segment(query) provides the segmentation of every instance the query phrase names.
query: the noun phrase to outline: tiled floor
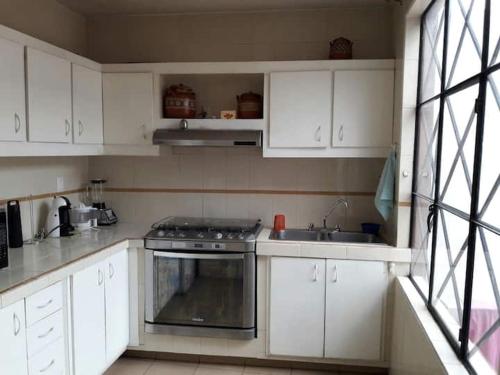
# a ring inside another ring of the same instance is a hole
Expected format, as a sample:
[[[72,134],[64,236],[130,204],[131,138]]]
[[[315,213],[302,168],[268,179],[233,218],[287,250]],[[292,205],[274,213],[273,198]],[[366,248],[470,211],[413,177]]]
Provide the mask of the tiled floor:
[[[302,370],[281,368],[255,367],[226,365],[210,364],[203,364],[144,359],[126,358],[120,358],[104,375],[202,375],[291,375],[334,375],[337,373],[329,372]],[[342,375],[358,375],[354,373],[348,374],[343,372]]]

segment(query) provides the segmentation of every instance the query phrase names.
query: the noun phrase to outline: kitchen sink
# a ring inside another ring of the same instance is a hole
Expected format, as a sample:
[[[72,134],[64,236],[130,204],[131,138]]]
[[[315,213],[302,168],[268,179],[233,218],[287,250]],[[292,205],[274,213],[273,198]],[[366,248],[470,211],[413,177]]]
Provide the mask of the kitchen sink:
[[[326,229],[315,229],[311,230],[303,229],[285,229],[285,230],[274,232],[276,231],[271,232],[270,238],[275,240],[292,241],[303,241],[326,242],[360,243],[381,243],[380,239],[376,235],[359,232],[351,232]]]

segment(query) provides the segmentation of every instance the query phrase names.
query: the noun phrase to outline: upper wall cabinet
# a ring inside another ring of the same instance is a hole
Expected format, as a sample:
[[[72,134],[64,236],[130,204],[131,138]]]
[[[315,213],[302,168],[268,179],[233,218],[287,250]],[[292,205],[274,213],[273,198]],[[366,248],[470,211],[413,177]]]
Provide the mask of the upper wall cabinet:
[[[26,141],[25,96],[24,59],[24,46],[2,39],[0,39],[0,135],[0,141]]]
[[[295,72],[270,72],[270,99],[269,104],[270,108],[269,133],[269,147],[274,148],[323,148],[328,146],[331,126],[332,71],[297,71]]]
[[[29,142],[54,142],[67,143],[71,141],[72,115],[71,90],[71,63],[61,58],[27,47],[28,118],[29,130]]]
[[[390,147],[392,143],[394,71],[390,70],[369,70],[364,71],[335,71],[334,76],[333,121],[333,147]]]
[[[151,144],[152,140],[153,122],[153,77],[151,73],[103,73],[103,97],[104,119],[104,142],[109,145],[124,144],[134,145]]]
[[[103,144],[103,126],[102,103],[102,73],[78,65],[72,64],[73,80],[73,142],[81,144]]]

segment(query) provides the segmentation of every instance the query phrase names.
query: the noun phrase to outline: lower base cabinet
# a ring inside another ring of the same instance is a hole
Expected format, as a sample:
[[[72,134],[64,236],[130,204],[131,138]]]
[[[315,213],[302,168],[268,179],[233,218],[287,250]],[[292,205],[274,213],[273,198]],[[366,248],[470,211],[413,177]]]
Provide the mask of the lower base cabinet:
[[[73,341],[74,375],[98,375],[103,373],[126,349],[129,339],[128,270],[128,251],[124,249],[104,261],[76,273],[72,277],[72,297]]]
[[[388,276],[384,262],[302,258],[275,257],[271,259],[270,294],[269,354],[277,355],[347,359],[380,360],[383,334],[383,312],[388,282]]]
[[[0,374],[24,375],[28,374],[26,338],[25,317],[25,311],[24,300],[21,300],[0,310]]]

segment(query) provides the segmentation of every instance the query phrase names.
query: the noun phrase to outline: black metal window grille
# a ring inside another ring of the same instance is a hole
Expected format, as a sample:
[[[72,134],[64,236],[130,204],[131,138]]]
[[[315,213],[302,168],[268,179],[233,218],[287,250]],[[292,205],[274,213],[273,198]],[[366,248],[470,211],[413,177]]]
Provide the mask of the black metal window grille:
[[[425,300],[429,310],[459,357],[471,373],[478,373],[487,366],[500,375],[500,364],[494,362],[488,354],[494,344],[500,353],[500,96],[500,0],[432,0],[421,18],[414,175],[412,193],[411,245],[412,249],[411,279]]]

